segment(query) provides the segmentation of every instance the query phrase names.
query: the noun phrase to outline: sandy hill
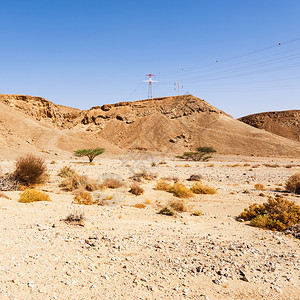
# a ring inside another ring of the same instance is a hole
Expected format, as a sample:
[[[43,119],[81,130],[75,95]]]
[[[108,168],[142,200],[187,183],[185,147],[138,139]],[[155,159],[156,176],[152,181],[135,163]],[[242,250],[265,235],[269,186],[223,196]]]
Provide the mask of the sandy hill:
[[[85,146],[101,146],[107,148],[108,152],[120,153],[120,149],[160,151],[177,153],[182,151],[191,150],[198,146],[213,146],[219,153],[228,154],[262,155],[281,156],[300,156],[300,143],[273,134],[250,126],[233,118],[224,112],[214,107],[205,101],[191,95],[158,98],[133,102],[124,102],[96,107],[83,111],[58,105],[38,97],[11,95],[0,95],[0,127],[1,131],[0,140],[3,148],[8,152],[12,149],[22,150],[33,147],[40,151],[46,151],[51,153],[57,151],[70,151]]]
[[[295,140],[300,142],[300,110],[291,110],[287,111],[280,111],[259,113],[246,116],[239,119],[241,121],[254,127],[265,130],[284,137]]]

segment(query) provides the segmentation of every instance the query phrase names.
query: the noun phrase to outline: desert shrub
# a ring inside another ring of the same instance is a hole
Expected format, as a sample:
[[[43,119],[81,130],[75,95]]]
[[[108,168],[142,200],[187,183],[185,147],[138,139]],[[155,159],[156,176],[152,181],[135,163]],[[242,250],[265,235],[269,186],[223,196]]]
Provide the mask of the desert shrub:
[[[80,175],[76,172],[70,176],[65,178],[61,183],[60,185],[64,190],[68,191],[72,191],[82,188],[88,191],[92,191],[96,190],[100,188],[100,185],[94,180],[84,175]]]
[[[242,212],[238,217],[238,218],[246,221],[250,221],[250,225],[262,228],[267,229],[282,231],[291,226],[300,222],[300,207],[293,202],[278,196],[274,198],[269,197],[268,201],[260,205],[256,204],[251,205]]]
[[[14,172],[14,176],[16,180],[17,180],[23,184],[28,186],[30,185],[42,183],[46,178],[47,173],[46,175],[47,168],[44,160],[31,154],[27,154],[27,155],[21,157],[17,160],[16,164],[16,168]]]
[[[251,165],[248,163],[243,163],[245,164],[242,166],[246,167]]]
[[[254,185],[254,187],[255,189],[261,191],[265,191],[265,186],[262,184],[258,184],[260,183]]]
[[[181,180],[177,177],[175,176],[171,176],[169,177],[165,177],[161,178],[161,180],[170,181],[172,181],[176,183],[180,181]]]
[[[23,203],[27,203],[43,201],[51,201],[48,194],[45,193],[34,189],[26,189],[22,194],[21,192],[20,198],[18,201],[18,202]]]
[[[171,188],[171,184],[170,184],[164,180],[162,179],[158,181],[155,187],[155,190],[166,191],[167,191]]]
[[[278,164],[264,164],[265,167],[276,168],[281,166]]]
[[[149,204],[153,203],[148,199],[145,200],[145,204],[151,205]]]
[[[191,215],[194,216],[202,216],[203,214],[203,212],[199,210],[194,211]]]
[[[158,165],[154,162],[152,162],[151,165],[152,167],[156,167]]]
[[[171,193],[175,196],[181,198],[189,198],[193,196],[193,195],[192,191],[187,188],[184,184],[179,183],[175,183],[168,191]]]
[[[158,213],[164,215],[171,216],[175,215],[175,211],[172,207],[166,206],[162,208]]]
[[[89,192],[81,192],[80,194],[76,195],[73,199],[74,203],[78,204],[87,205],[91,205],[96,204],[96,203],[93,198],[91,193]]]
[[[123,186],[124,184],[120,181],[118,179],[112,178],[107,178],[102,182],[102,186],[105,187],[113,189],[119,188]]]
[[[68,215],[63,219],[61,220],[64,221],[66,223],[74,225],[84,226],[84,219],[85,221],[84,213],[80,213],[76,212],[75,213],[71,213]]]
[[[132,176],[129,178],[134,181],[141,182],[142,180],[146,180],[150,181],[155,179],[157,178],[157,174],[155,174],[148,172],[145,170],[144,169],[143,171],[136,173]]]
[[[133,206],[136,208],[142,209],[146,207],[146,205],[142,203],[138,203]]]
[[[256,168],[260,167],[260,164],[256,164],[251,166],[253,167],[251,168]]]
[[[187,208],[185,202],[182,200],[173,200],[168,203],[168,206],[172,208],[176,211],[179,212],[183,212],[187,211]]]
[[[199,181],[203,178],[201,177],[203,176],[194,174],[192,175],[186,180],[191,181]]]
[[[2,192],[0,192],[0,198],[10,199],[11,201],[11,198],[6,195]]]
[[[56,164],[56,161],[53,160],[49,163],[52,164]]]
[[[296,194],[300,194],[300,173],[297,173],[293,175],[286,181],[286,183],[285,187],[287,191],[292,192]]]
[[[186,152],[184,153],[180,156],[175,156],[178,158],[186,160],[197,161],[206,161],[212,157],[211,154],[216,152],[216,150],[211,147],[198,147],[195,152]]]
[[[136,183],[135,183],[131,185],[130,188],[129,192],[135,195],[142,195],[144,193],[144,189]]]
[[[95,157],[99,156],[100,155],[104,152],[104,149],[102,148],[95,148],[93,149],[81,149],[77,150],[74,152],[75,156],[79,157],[83,157],[87,156],[89,158],[89,162],[92,163]]]
[[[18,182],[13,175],[9,174],[9,175],[0,176],[0,191],[14,191],[18,189]]]
[[[217,192],[217,190],[216,189],[199,183],[196,183],[192,186],[191,191],[195,194],[216,194]]]
[[[259,193],[260,198],[261,197],[265,197],[266,195],[263,193]]]
[[[61,168],[57,174],[59,176],[63,178],[67,178],[72,176],[76,173],[75,170],[68,166],[65,166]]]

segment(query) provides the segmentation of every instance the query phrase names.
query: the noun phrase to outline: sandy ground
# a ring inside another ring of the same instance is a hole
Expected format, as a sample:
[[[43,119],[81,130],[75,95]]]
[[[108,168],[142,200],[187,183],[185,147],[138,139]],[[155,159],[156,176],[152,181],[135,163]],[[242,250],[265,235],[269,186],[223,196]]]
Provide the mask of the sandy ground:
[[[218,157],[209,162],[203,163],[178,161],[149,154],[125,155],[119,158],[97,158],[93,166],[78,160],[57,160],[52,164],[48,161],[49,181],[39,189],[47,191],[52,201],[26,204],[18,203],[19,192],[4,192],[12,200],[0,198],[0,258],[0,299],[300,299],[300,240],[282,233],[263,230],[236,221],[235,217],[251,204],[264,202],[268,198],[258,196],[260,192],[254,189],[254,183],[263,183],[267,189],[263,194],[273,196],[283,190],[286,179],[293,174],[300,171],[300,159],[278,159],[234,156]],[[175,198],[170,193],[153,190],[157,180],[142,182],[145,193],[139,197],[128,193],[130,183],[129,176],[143,169],[156,174],[160,177],[177,177],[189,187],[192,183],[185,180],[192,174],[202,174],[204,182],[219,189],[217,195],[197,195],[187,201],[189,211],[170,217],[157,214],[160,206]],[[105,195],[111,195],[116,203],[105,206],[94,205],[88,206],[72,204],[74,195],[59,188],[60,179],[56,174],[62,166],[71,166],[78,172],[99,180],[108,177],[117,177],[126,182],[127,187],[116,190],[109,189],[99,192]],[[83,212],[86,218],[84,227],[67,224],[60,220],[74,212]],[[3,160],[1,164],[2,173],[12,171],[14,162]],[[291,194],[284,196],[300,205],[300,198]],[[201,210],[204,214],[199,217],[190,215],[193,210]],[[147,203],[146,208],[140,209],[133,207],[135,203]],[[279,164],[278,168],[263,164]],[[157,164],[163,160],[167,164]],[[292,164],[292,168],[285,167]]]

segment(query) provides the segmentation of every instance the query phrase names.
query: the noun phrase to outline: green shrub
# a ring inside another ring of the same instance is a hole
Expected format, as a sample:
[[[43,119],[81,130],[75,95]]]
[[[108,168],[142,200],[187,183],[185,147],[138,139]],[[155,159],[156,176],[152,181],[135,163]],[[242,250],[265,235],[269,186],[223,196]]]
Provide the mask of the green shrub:
[[[43,201],[51,201],[49,197],[46,193],[32,189],[26,189],[22,194],[21,192],[20,198],[18,201],[18,202],[23,203],[27,203]]]
[[[27,186],[37,184],[43,183],[46,178],[47,174],[46,175],[47,168],[44,160],[31,154],[27,154],[27,155],[21,157],[17,160],[16,164],[16,168],[14,172],[14,176],[16,180],[17,180],[21,183]]]
[[[214,188],[209,187],[199,183],[196,183],[192,186],[191,191],[195,194],[216,194],[217,192],[218,191]]]
[[[193,192],[187,188],[184,184],[179,183],[175,183],[168,191],[171,193],[175,196],[181,198],[188,198],[193,197]]]
[[[274,198],[269,197],[268,201],[260,205],[256,204],[251,205],[242,212],[237,218],[249,221],[251,225],[266,229],[276,230],[281,231],[285,230],[287,227],[291,226],[300,222],[300,207],[293,202],[285,199],[278,196]]]
[[[83,157],[87,156],[89,159],[90,164],[92,161],[93,163],[94,158],[100,155],[104,152],[104,149],[102,148],[95,148],[93,149],[81,149],[77,150],[74,152],[75,156],[79,157]]]
[[[211,154],[216,152],[216,150],[211,147],[198,147],[195,152],[186,152],[182,154],[184,155],[178,156],[175,157],[186,160],[197,161],[206,161],[212,157]]]

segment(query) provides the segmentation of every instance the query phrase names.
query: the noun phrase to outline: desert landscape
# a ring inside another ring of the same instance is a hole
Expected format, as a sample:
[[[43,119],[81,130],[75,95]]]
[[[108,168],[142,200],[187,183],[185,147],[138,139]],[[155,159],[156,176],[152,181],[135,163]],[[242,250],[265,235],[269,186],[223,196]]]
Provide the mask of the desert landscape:
[[[158,98],[133,102],[123,102],[82,110],[57,105],[39,97],[15,95],[0,95],[0,172],[1,256],[0,293],[1,299],[300,299],[300,228],[287,229],[280,223],[264,224],[248,219],[244,210],[251,205],[276,201],[285,209],[289,203],[294,203],[288,215],[282,214],[286,224],[299,219],[297,212],[300,204],[299,179],[291,190],[286,182],[300,171],[299,111],[294,111],[289,121],[286,112],[279,128],[294,124],[280,134],[271,130],[274,126],[259,127],[244,120],[237,120],[203,100],[191,95]],[[27,154],[33,155],[29,161],[32,169],[32,157],[39,159],[45,167],[43,180],[30,184],[19,174]],[[212,147],[211,158],[197,160],[181,153],[195,153],[196,147]],[[75,155],[78,149],[104,147],[104,153],[97,156],[90,162],[86,156]],[[272,114],[267,114],[269,125]]]

